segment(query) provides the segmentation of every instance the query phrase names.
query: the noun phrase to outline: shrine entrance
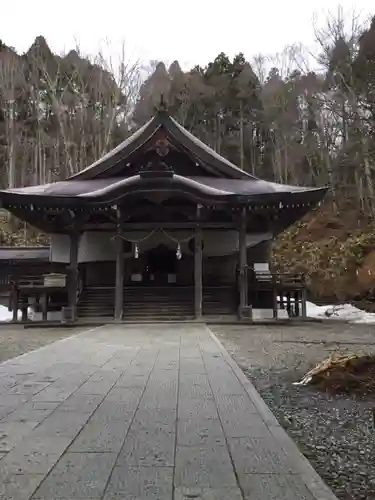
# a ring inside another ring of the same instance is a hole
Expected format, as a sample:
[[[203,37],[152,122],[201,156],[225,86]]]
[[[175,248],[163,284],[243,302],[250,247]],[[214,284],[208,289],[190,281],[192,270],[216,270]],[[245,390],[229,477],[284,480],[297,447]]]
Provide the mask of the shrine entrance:
[[[148,251],[145,261],[145,272],[146,282],[151,285],[157,285],[157,286],[177,283],[176,282],[177,278],[177,260],[176,251],[167,247],[166,245],[161,244],[156,247]]]

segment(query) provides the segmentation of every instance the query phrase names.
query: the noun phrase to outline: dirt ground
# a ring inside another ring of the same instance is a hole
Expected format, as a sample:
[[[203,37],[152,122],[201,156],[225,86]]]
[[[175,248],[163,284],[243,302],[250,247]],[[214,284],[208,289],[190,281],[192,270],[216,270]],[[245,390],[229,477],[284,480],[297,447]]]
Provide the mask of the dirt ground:
[[[300,380],[306,372],[333,352],[375,353],[375,327],[370,325],[352,325],[342,322],[324,322],[285,326],[244,326],[222,325],[211,328],[254,384],[281,424],[296,442],[318,472],[341,500],[370,500],[375,498],[375,436],[372,411],[375,406],[375,396],[359,397],[348,395],[330,395],[319,391],[312,387],[294,387],[293,382]]]

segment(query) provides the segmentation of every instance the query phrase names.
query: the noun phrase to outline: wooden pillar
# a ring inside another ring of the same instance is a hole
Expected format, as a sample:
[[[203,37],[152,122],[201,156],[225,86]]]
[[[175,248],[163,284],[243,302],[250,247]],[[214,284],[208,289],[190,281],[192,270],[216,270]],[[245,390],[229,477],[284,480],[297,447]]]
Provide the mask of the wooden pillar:
[[[18,320],[19,297],[19,295],[18,286],[14,282],[12,285],[11,298],[12,318],[12,322],[17,322]]]
[[[301,306],[302,312],[301,310],[302,318],[306,318],[307,316],[306,298],[306,290],[304,286],[301,291]]]
[[[246,237],[247,233],[246,222],[246,208],[243,208],[241,214],[240,226],[239,231],[239,303],[238,314],[240,319],[244,317],[244,312],[248,305],[247,302],[247,291],[248,285],[246,268],[247,270],[247,254]]]
[[[78,279],[78,257],[79,235],[79,231],[75,229],[70,233],[70,254],[69,279],[68,288],[69,306],[71,310],[71,318],[74,323],[77,319],[77,301]]]
[[[300,306],[302,302],[301,298],[301,294],[298,290],[292,295],[294,295],[295,311],[295,315],[296,317],[300,317]]]
[[[273,319],[277,319],[278,317],[278,304],[277,295],[278,297],[277,279],[275,275],[273,273],[272,278],[272,303],[273,315]],[[280,295],[282,295],[283,291],[283,287],[280,287]]]
[[[203,286],[203,282],[202,247],[203,240],[202,235],[202,230],[198,223],[198,224],[195,230],[194,245],[194,301],[195,319],[202,319]],[[200,210],[201,208],[198,204],[197,209],[197,218],[199,222],[200,216]]]
[[[123,318],[123,296],[124,274],[124,241],[122,237],[122,227],[121,208],[117,206],[117,232],[115,240],[116,256],[116,272],[115,295],[115,315],[114,317],[116,321],[121,321]]]
[[[27,297],[23,296],[22,298],[21,307],[21,316],[22,322],[27,322],[28,318],[28,302]]]
[[[42,298],[42,319],[43,321],[47,321],[48,317],[48,293],[46,292],[45,291],[42,295],[41,300]]]

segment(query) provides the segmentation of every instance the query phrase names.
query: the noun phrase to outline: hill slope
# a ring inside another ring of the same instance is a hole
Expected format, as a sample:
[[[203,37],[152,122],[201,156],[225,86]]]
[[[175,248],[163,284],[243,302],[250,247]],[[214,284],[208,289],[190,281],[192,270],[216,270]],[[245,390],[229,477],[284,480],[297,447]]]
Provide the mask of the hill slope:
[[[275,242],[272,253],[272,261],[274,269],[281,272],[302,272],[306,274],[308,281],[312,299],[325,300],[335,299],[343,301],[347,300],[372,298],[375,290],[375,224],[349,206],[344,209],[336,209],[328,202],[319,209],[315,210],[280,236]]]

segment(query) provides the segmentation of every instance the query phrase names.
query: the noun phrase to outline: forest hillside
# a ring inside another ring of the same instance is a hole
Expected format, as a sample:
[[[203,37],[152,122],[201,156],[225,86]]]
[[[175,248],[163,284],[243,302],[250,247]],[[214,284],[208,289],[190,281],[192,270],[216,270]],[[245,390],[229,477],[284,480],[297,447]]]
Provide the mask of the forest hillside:
[[[273,267],[283,271],[302,271],[308,276],[312,297],[345,299],[371,298],[375,286],[375,18],[361,26],[354,18],[349,25],[340,16],[328,19],[324,27],[315,31],[319,48],[313,58],[300,46],[287,47],[274,56],[259,55],[248,61],[241,52],[232,58],[221,52],[205,66],[183,70],[177,60],[168,66],[163,62],[131,63],[122,58],[116,66],[100,55],[85,58],[77,48],[65,54],[53,54],[43,36],[38,37],[26,53],[20,54],[0,40],[0,188],[37,184],[60,180],[80,170],[106,153],[143,124],[151,117],[162,93],[170,112],[181,124],[218,152],[256,176],[281,183],[311,186],[329,185],[330,191],[323,205],[280,236],[273,246]],[[20,245],[45,242],[46,237],[15,222],[2,220],[0,224],[0,244]]]

